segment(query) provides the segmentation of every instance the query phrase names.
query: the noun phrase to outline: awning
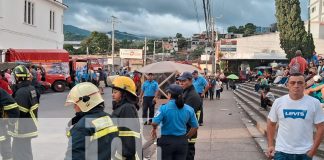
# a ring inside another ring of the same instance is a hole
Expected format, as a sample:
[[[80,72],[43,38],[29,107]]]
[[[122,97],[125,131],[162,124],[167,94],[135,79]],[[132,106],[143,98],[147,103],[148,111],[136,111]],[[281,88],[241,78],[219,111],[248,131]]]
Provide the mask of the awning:
[[[220,59],[225,60],[289,60],[286,58],[286,54],[282,53],[248,53],[244,54],[234,53],[229,53],[225,55]]]

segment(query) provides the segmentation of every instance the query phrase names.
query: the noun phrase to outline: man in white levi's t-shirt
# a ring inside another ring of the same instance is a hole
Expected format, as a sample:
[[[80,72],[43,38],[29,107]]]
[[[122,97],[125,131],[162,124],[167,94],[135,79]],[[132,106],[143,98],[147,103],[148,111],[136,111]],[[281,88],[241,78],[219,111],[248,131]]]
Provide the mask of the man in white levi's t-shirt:
[[[267,154],[269,158],[274,157],[275,160],[283,160],[287,159],[292,160],[305,160],[312,159],[316,152],[322,140],[324,131],[324,114],[319,101],[314,98],[304,94],[305,84],[305,80],[303,74],[297,73],[290,75],[288,83],[289,94],[275,100],[268,117],[267,129],[268,143],[268,150]],[[274,145],[274,138],[276,130],[276,125],[278,122],[279,126],[275,146]],[[316,131],[315,138],[313,135],[316,127]]]

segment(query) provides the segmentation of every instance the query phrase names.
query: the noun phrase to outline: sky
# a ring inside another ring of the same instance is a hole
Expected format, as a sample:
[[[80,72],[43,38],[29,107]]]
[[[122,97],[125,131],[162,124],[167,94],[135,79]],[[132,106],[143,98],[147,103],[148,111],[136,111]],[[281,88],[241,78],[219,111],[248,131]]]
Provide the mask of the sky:
[[[64,24],[73,25],[91,31],[107,32],[112,30],[111,20],[111,16],[118,17],[118,22],[115,28],[117,30],[135,34],[164,37],[174,36],[178,33],[182,33],[186,38],[195,33],[199,33],[205,30],[205,24],[202,0],[63,0],[70,7],[65,11],[64,20]],[[228,26],[237,25],[235,26],[244,25],[250,22],[258,26],[269,26],[276,21],[275,14],[275,0],[210,0],[212,8],[212,16],[216,18],[216,27],[220,33],[226,32]],[[308,0],[300,0],[302,12],[301,16],[305,20],[307,17],[307,6]],[[196,13],[195,4],[198,8]]]

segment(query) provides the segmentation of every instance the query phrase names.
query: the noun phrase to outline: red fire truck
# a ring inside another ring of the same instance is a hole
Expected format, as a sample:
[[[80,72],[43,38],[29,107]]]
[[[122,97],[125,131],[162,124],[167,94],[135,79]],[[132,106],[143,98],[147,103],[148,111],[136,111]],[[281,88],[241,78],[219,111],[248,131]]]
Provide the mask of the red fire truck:
[[[57,92],[63,92],[67,86],[71,86],[71,80],[69,62],[69,54],[66,50],[60,49],[8,49],[6,53],[5,57],[6,62],[25,62],[37,65],[39,67],[45,72],[44,75],[45,78],[42,78],[42,81],[49,82],[51,85],[53,90]]]

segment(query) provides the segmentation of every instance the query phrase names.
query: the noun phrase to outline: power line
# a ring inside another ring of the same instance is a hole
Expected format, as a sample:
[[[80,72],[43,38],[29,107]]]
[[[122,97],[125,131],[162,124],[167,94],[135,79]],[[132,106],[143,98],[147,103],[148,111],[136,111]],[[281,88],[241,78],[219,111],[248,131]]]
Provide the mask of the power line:
[[[206,33],[207,37],[209,37],[208,28],[208,22],[207,11],[206,4],[206,0],[203,0],[203,5],[205,20],[206,29]]]
[[[196,14],[196,18],[199,29],[199,32],[201,32],[201,28],[200,24],[198,11],[197,7],[196,0],[193,0],[194,9]]]

